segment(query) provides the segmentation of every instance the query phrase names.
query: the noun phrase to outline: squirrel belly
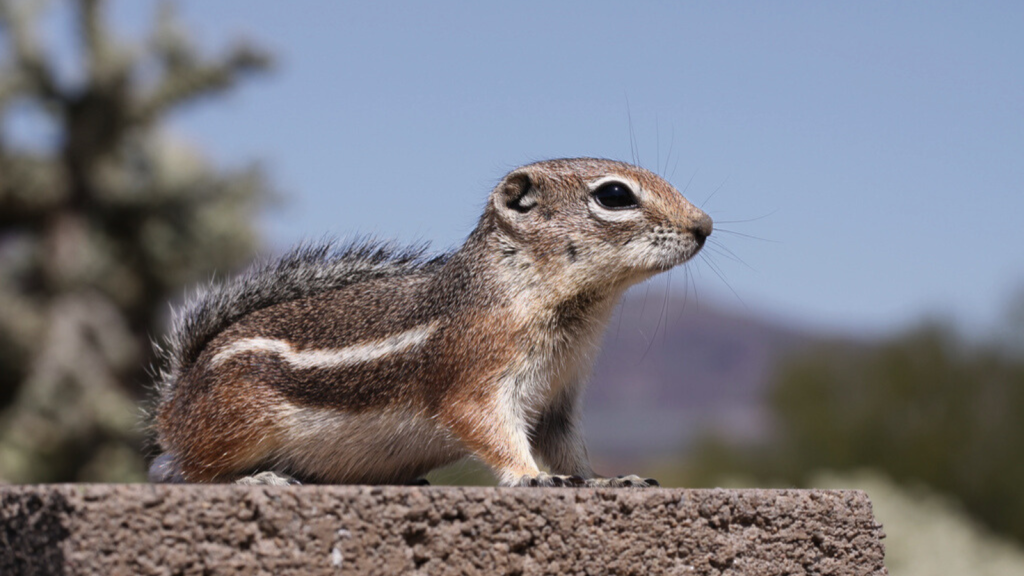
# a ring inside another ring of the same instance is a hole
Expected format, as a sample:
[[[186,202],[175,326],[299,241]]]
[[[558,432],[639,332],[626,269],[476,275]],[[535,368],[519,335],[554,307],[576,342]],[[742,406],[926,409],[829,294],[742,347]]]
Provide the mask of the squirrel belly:
[[[641,168],[610,160],[568,159],[535,163],[512,171],[493,190],[480,221],[463,246],[453,253],[431,258],[418,249],[398,250],[381,244],[359,243],[338,249],[328,245],[301,248],[276,261],[264,263],[226,284],[207,287],[177,312],[164,348],[155,426],[162,454],[150,472],[153,481],[232,482],[254,472],[272,471],[315,483],[408,483],[435,468],[470,455],[493,469],[502,485],[649,485],[638,477],[599,479],[590,467],[579,419],[579,398],[607,321],[626,287],[692,258],[711,231],[711,220],[661,178]],[[541,472],[538,460],[547,465],[552,474]]]

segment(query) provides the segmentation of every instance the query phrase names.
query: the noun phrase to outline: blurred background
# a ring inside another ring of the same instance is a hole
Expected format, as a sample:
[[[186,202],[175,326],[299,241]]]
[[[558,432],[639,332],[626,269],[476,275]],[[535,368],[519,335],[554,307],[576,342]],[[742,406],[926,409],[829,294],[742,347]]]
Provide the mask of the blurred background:
[[[471,230],[491,187],[514,166],[550,157],[599,156],[635,162],[663,175],[716,219],[716,231],[700,258],[631,290],[613,318],[587,397],[586,420],[592,454],[599,472],[653,475],[669,486],[786,486],[866,489],[888,534],[888,564],[893,574],[1024,574],[1024,35],[1024,3],[693,4],[685,3],[434,3],[419,5],[323,3],[0,0],[0,482],[141,481],[151,452],[142,423],[154,340],[161,338],[171,306],[197,283],[234,274],[258,254],[274,254],[303,239],[368,233],[452,249]],[[436,483],[488,483],[486,473],[469,462],[432,475]]]

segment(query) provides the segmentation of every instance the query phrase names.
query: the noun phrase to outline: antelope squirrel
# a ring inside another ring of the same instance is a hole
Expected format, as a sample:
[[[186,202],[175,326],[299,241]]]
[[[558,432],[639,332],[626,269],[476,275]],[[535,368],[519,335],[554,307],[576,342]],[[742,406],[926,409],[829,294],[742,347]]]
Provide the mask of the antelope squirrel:
[[[150,469],[152,482],[224,482],[254,473],[268,484],[288,478],[321,483],[410,483],[435,468],[472,454],[492,469],[503,486],[652,486],[658,482],[633,476],[599,478],[591,468],[580,424],[580,395],[612,310],[627,287],[693,258],[712,231],[712,220],[655,173],[617,161],[582,158],[538,162],[511,171],[492,191],[479,223],[460,249],[431,258],[421,249],[400,249],[367,240],[338,249],[327,245],[299,247],[279,260],[260,264],[230,282],[205,288],[176,312],[162,353],[166,367],[159,373],[155,426],[162,453]],[[551,471],[541,471],[537,458]]]

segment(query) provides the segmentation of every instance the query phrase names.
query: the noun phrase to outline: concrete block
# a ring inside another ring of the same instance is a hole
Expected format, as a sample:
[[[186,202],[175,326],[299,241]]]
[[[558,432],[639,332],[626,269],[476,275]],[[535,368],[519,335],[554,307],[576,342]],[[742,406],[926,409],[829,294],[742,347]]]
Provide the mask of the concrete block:
[[[771,490],[606,489],[326,486],[260,487],[221,485],[38,485],[0,487],[0,574],[113,575],[179,575],[234,574],[302,575],[371,574],[532,574],[825,575],[884,575],[882,536],[866,494],[857,491]]]

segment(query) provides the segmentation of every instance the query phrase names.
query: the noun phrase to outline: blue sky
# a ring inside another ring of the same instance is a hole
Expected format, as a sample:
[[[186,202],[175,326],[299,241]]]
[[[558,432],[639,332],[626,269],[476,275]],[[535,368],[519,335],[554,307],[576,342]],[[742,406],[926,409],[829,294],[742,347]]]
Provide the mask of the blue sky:
[[[899,329],[928,315],[954,320],[977,332],[995,326],[1013,293],[1024,285],[1024,2],[693,3],[667,2],[344,3],[255,0],[231,2],[181,2],[180,17],[203,45],[214,52],[232,38],[250,38],[278,55],[277,71],[224,98],[176,115],[172,130],[226,165],[262,159],[285,201],[266,217],[269,247],[277,250],[304,238],[363,232],[455,247],[473,226],[488,191],[505,172],[522,163],[550,157],[593,156],[631,160],[631,131],[642,165],[663,174],[717,220],[716,242],[707,253],[732,289],[703,261],[689,265],[702,298],[814,326],[873,333]],[[113,2],[114,19],[130,38],[151,17],[155,2]],[[671,284],[681,288],[685,274],[676,270]]]

